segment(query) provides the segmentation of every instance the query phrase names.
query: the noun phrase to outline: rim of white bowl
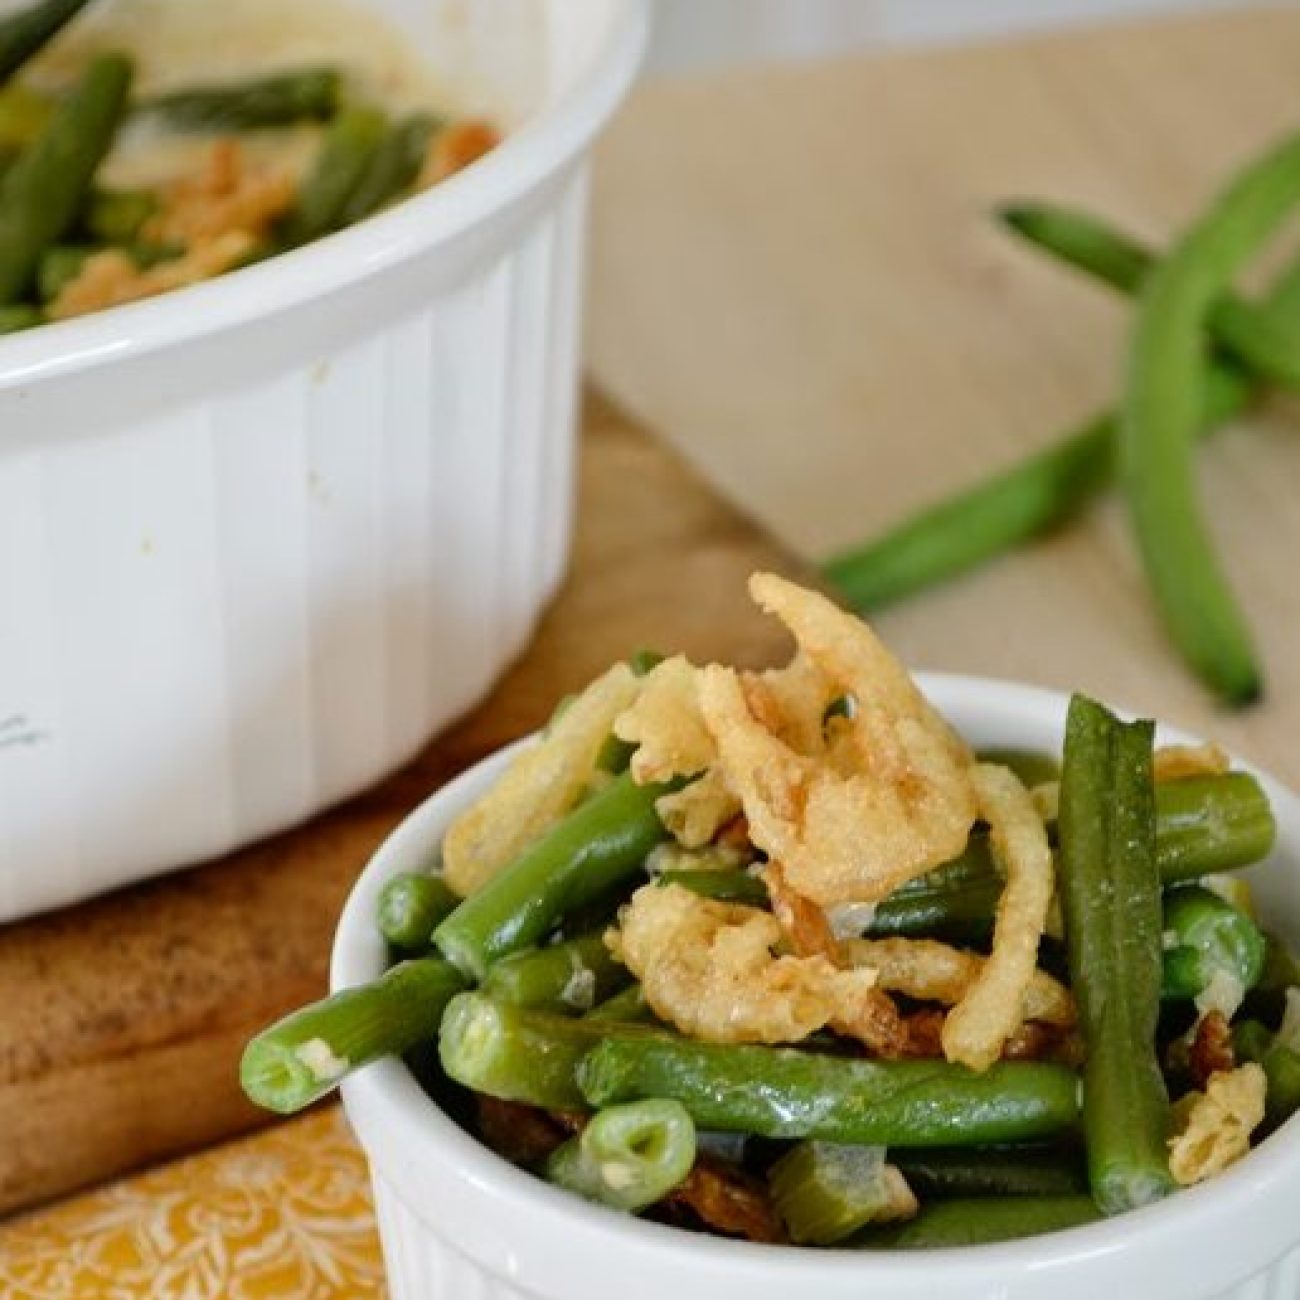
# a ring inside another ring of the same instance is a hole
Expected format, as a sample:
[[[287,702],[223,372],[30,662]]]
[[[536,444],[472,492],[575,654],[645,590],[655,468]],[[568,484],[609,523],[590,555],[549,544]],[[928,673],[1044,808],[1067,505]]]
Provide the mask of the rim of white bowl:
[[[694,1267],[714,1267],[770,1283],[775,1275],[805,1284],[851,1277],[858,1283],[972,1282],[999,1276],[1012,1269],[1048,1272],[1117,1253],[1139,1237],[1151,1251],[1196,1233],[1222,1235],[1224,1213],[1249,1213],[1287,1181],[1297,1183],[1300,1166],[1300,1117],[1291,1120],[1244,1160],[1209,1181],[1160,1202],[1108,1220],[1012,1242],[911,1252],[769,1246],[716,1238],[620,1214],[587,1203],[508,1163],[454,1122],[421,1087],[402,1061],[381,1060],[344,1082],[344,1101],[353,1120],[379,1113],[412,1152],[455,1169],[464,1182],[489,1195],[503,1211],[530,1216],[539,1227],[562,1235],[575,1229],[600,1236],[612,1246],[668,1257],[687,1255]],[[372,923],[379,889],[386,878],[430,850],[428,825],[470,796],[471,788],[533,738],[527,737],[482,759],[413,810],[374,853],[347,900],[336,935],[331,966],[331,988],[336,990],[372,979],[382,972],[382,946]],[[1050,689],[996,679],[946,673],[916,672],[915,679],[945,713],[968,707],[991,713],[1010,710],[1057,728],[1063,720],[1068,695]],[[1272,800],[1291,805],[1291,824],[1300,824],[1300,798],[1267,773],[1235,757],[1235,765],[1258,776]],[[1199,738],[1161,722],[1158,735],[1162,743],[1199,743]]]
[[[632,83],[644,52],[649,24],[647,0],[610,0],[611,15],[601,44],[589,55],[587,68],[552,104],[509,135],[485,157],[434,187],[360,223],[259,264],[153,298],[0,338],[0,390],[24,386],[127,360],[233,328],[251,318],[268,316],[329,294],[452,239],[539,185],[587,147]]]

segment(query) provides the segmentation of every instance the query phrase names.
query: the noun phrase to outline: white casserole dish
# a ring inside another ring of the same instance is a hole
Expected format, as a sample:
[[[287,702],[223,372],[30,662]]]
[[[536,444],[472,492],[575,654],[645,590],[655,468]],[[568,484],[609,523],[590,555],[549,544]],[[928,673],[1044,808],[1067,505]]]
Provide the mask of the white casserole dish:
[[[411,39],[456,103],[491,112],[511,130],[504,144],[468,171],[364,224],[242,272],[158,299],[0,339],[0,922],[223,852],[303,818],[391,770],[479,697],[524,643],[565,568],[571,527],[581,259],[588,148],[632,81],[645,39],[646,0],[365,0]]]
[[[1244,1161],[1213,1180],[1156,1205],[1104,1223],[1016,1243],[941,1251],[891,1254],[756,1246],[719,1240],[626,1217],[583,1202],[509,1165],[463,1131],[435,1106],[400,1060],[378,1062],[342,1084],[347,1115],[369,1159],[392,1300],[610,1300],[787,1300],[793,1295],[816,1300],[1170,1300],[1293,1300],[1300,1295],[1300,1120],[1292,1120]],[[454,815],[492,783],[507,759],[508,750],[476,766],[418,808],[379,849],[345,907],[335,941],[331,979],[334,990],[369,981],[382,973],[387,958],[374,921],[379,889],[392,874],[426,865]],[[1057,693],[980,679],[918,674],[929,699],[976,745],[1058,749],[1068,700]],[[1300,799],[1263,777],[1279,823],[1279,843],[1271,858],[1248,872],[1262,913],[1294,941],[1300,932]],[[1162,744],[1188,739],[1162,728]]]

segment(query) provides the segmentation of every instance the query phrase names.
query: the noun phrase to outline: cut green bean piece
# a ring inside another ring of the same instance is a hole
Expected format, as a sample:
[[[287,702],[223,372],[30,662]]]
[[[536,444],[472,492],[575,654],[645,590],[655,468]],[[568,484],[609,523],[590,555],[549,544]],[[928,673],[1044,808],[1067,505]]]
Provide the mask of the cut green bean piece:
[[[582,803],[452,913],[435,931],[434,944],[451,960],[480,982],[493,962],[542,941],[570,909],[593,900],[641,870],[648,851],[668,836],[654,809],[655,800],[672,787],[665,785],[638,786],[626,773]]]
[[[42,303],[48,303],[58,296],[65,286],[77,278],[89,257],[102,250],[91,246],[75,245],[57,245],[45,250],[38,265],[36,281],[37,296]]]
[[[1075,695],[1068,713],[1059,820],[1059,870],[1071,975],[1087,1049],[1084,1082],[1084,1126],[1091,1192],[1101,1211],[1112,1215],[1152,1202],[1174,1190],[1164,1145],[1169,1126],[1169,1102],[1156,1051],[1162,972],[1161,892],[1155,853],[1155,813],[1152,762],[1154,727],[1150,722],[1121,723],[1100,704]]]
[[[1233,1015],[1247,991],[1258,983],[1266,958],[1264,938],[1248,916],[1207,888],[1191,885],[1170,890],[1165,896],[1163,912],[1163,997],[1177,999],[1197,999],[1211,993],[1232,1003],[1224,1012]]]
[[[897,1170],[887,1165],[883,1146],[854,1146],[820,1142],[800,1142],[769,1169],[767,1179],[773,1203],[795,1244],[829,1246],[842,1241],[868,1224],[899,1217],[900,1204],[916,1206]]]
[[[385,883],[380,893],[377,911],[378,927],[385,940],[398,949],[421,952],[431,945],[434,928],[458,906],[461,900],[441,878],[425,873],[406,872],[395,875]]]
[[[182,89],[153,97],[140,106],[145,111],[157,113],[174,127],[208,131],[237,131],[290,124],[306,120],[322,120],[332,117],[339,106],[342,82],[341,74],[334,68],[318,67],[284,72],[253,80]]]
[[[1127,294],[1136,295],[1158,261],[1154,252],[1097,216],[1079,211],[1040,203],[1011,205],[1001,211],[1002,220],[1032,243]],[[1300,385],[1300,334],[1276,315],[1227,291],[1210,308],[1207,321],[1212,340],[1258,379],[1294,388]]]
[[[520,1008],[479,992],[461,994],[449,1004],[442,1021],[439,1049],[443,1069],[450,1078],[477,1092],[546,1109],[568,1111],[589,1109],[577,1084],[577,1069],[583,1057],[608,1036],[651,1035],[660,1031],[624,1022],[586,1018],[573,1018]]]
[[[389,128],[379,143],[363,176],[343,207],[340,225],[350,225],[372,214],[408,190],[415,181],[422,167],[430,141],[438,125],[437,120],[428,114],[417,114],[396,123]]]
[[[1072,1147],[1032,1146],[971,1149],[939,1149],[928,1151],[897,1151],[889,1155],[920,1200],[978,1197],[1053,1197],[1088,1193],[1088,1179],[1081,1152]]]
[[[1059,442],[995,476],[936,505],[924,509],[868,543],[839,552],[821,565],[823,574],[849,604],[868,612],[957,576],[1018,545],[1045,534],[1075,514],[1115,479],[1117,415],[1109,410],[1093,417]],[[1207,433],[1243,410],[1252,393],[1250,383],[1231,368],[1217,367],[1210,371],[1201,406],[1201,426]]]
[[[587,1012],[628,983],[632,977],[625,966],[614,958],[599,932],[534,950],[517,953],[493,965],[483,983],[484,991],[502,1000],[519,1006],[567,1014]]]
[[[1246,773],[1230,773],[1188,777],[1156,784],[1156,859],[1162,882],[1166,886],[1248,866],[1267,857],[1275,841],[1276,823],[1267,796],[1255,777]],[[983,943],[988,937],[1003,881],[991,857],[986,836],[975,834],[961,857],[904,885],[876,907],[868,933],[872,936],[942,937],[954,942]]]
[[[353,107],[341,111],[327,128],[314,164],[300,187],[295,205],[281,226],[280,234],[284,243],[291,247],[304,244],[338,229],[343,223],[346,206],[371,166],[387,126],[387,120],[380,110],[367,107]]]
[[[67,97],[62,100],[42,132],[19,157],[0,182],[0,303],[15,302],[32,289],[42,253],[61,239],[76,218],[98,166],[109,149],[124,110],[132,66],[121,56],[109,54],[95,57]]]
[[[999,1063],[982,1075],[935,1060],[882,1061],[840,1057],[788,1048],[719,1045],[664,1037],[605,1040],[584,1058],[578,1073],[583,1094],[594,1107],[653,1096],[680,1100],[700,1128],[775,1138],[816,1138],[833,1142],[897,1147],[982,1144],[1048,1137],[1070,1128],[1078,1119],[1078,1078],[1062,1066],[1039,1063]]]
[[[1282,1029],[1275,1033],[1257,1020],[1242,1021],[1233,1026],[1233,1047],[1238,1060],[1258,1063],[1264,1068],[1267,1084],[1265,1121],[1268,1129],[1274,1129],[1300,1110],[1300,1026],[1300,1016],[1292,1010],[1284,1021]],[[1300,991],[1288,995],[1288,1004],[1300,1009]]]
[[[867,1230],[851,1243],[866,1249],[906,1250],[968,1247],[1026,1238],[1090,1224],[1102,1216],[1087,1195],[1037,1198],[1024,1197],[954,1200],[926,1205],[915,1219],[905,1223]]]
[[[1137,312],[1119,440],[1122,477],[1132,519],[1156,602],[1173,642],[1204,683],[1231,705],[1247,704],[1260,696],[1262,683],[1250,632],[1226,581],[1197,500],[1191,439],[1199,419],[1206,364],[1204,330],[1211,308],[1247,260],[1300,201],[1300,136],[1291,136],[1245,168],[1149,275]]]
[[[158,210],[158,198],[151,190],[109,190],[97,188],[91,191],[79,222],[92,243],[130,245],[139,239],[146,223]]]
[[[42,0],[38,3],[0,19],[0,81],[6,80],[42,48],[85,7],[88,0]]]
[[[595,1021],[607,1021],[627,1023],[652,1024],[657,1023],[656,1017],[646,1003],[642,986],[638,983],[629,986],[601,1003],[586,1014],[585,1019]]]
[[[653,1099],[605,1109],[593,1117],[580,1135],[564,1143],[548,1159],[544,1170],[547,1180],[589,1200],[623,1212],[637,1212],[663,1199],[688,1176],[696,1158],[695,1126],[683,1107],[674,1102]]]
[[[40,309],[30,304],[20,303],[14,304],[0,305],[0,335],[16,333],[32,328],[43,323],[44,317]]]
[[[664,871],[656,878],[659,886],[679,885],[700,896],[720,901],[733,902],[764,908],[769,904],[768,890],[762,880],[743,869],[704,869],[672,869]]]
[[[333,1089],[345,1076],[383,1056],[400,1054],[435,1035],[448,1001],[465,986],[463,977],[446,961],[428,959],[402,962],[372,984],[345,990],[292,1014],[255,1036],[245,1048],[239,1074],[244,1091],[256,1104],[285,1115],[300,1110]]]

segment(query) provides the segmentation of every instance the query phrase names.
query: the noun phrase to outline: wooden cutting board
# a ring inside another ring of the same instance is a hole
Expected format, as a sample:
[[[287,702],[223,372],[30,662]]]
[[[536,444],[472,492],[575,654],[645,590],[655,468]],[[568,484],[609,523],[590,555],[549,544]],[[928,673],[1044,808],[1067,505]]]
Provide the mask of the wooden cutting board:
[[[989,44],[863,56],[818,66],[744,71],[646,86],[602,144],[595,196],[590,357],[601,387],[681,449],[706,475],[799,553],[812,557],[867,536],[1044,445],[1115,397],[1121,383],[1130,310],[1112,293],[1048,262],[998,229],[991,212],[1008,198],[1034,196],[1087,205],[1158,243],[1195,213],[1232,170],[1300,123],[1300,5],[1127,23]],[[1295,407],[1255,414],[1202,450],[1202,488],[1226,561],[1258,635],[1269,695],[1261,707],[1229,717],[1220,712],[1174,656],[1153,612],[1124,513],[1113,498],[1077,525],[963,579],[883,612],[876,626],[911,664],[1081,689],[1216,737],[1300,787],[1300,582],[1300,420]]]
[[[254,1030],[324,990],[331,934],[346,891],[378,843],[405,813],[454,773],[545,720],[557,698],[639,646],[752,663],[775,656],[780,634],[747,603],[743,580],[756,567],[798,567],[697,479],[675,455],[595,397],[585,412],[578,529],[572,575],[540,627],[535,643],[482,707],[434,743],[414,763],[369,793],[302,827],[219,862],[0,931],[0,1214],[258,1125],[268,1119],[242,1100],[235,1071],[243,1044]]]

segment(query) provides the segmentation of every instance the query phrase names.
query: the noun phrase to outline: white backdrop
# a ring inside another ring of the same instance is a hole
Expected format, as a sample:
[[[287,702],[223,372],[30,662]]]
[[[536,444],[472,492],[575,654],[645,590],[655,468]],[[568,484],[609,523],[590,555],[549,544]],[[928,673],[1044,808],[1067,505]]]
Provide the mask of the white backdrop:
[[[737,63],[817,57],[864,46],[991,36],[1004,31],[1121,17],[1135,14],[1246,3],[1242,0],[655,0],[657,24],[649,65],[653,71],[680,72]]]

